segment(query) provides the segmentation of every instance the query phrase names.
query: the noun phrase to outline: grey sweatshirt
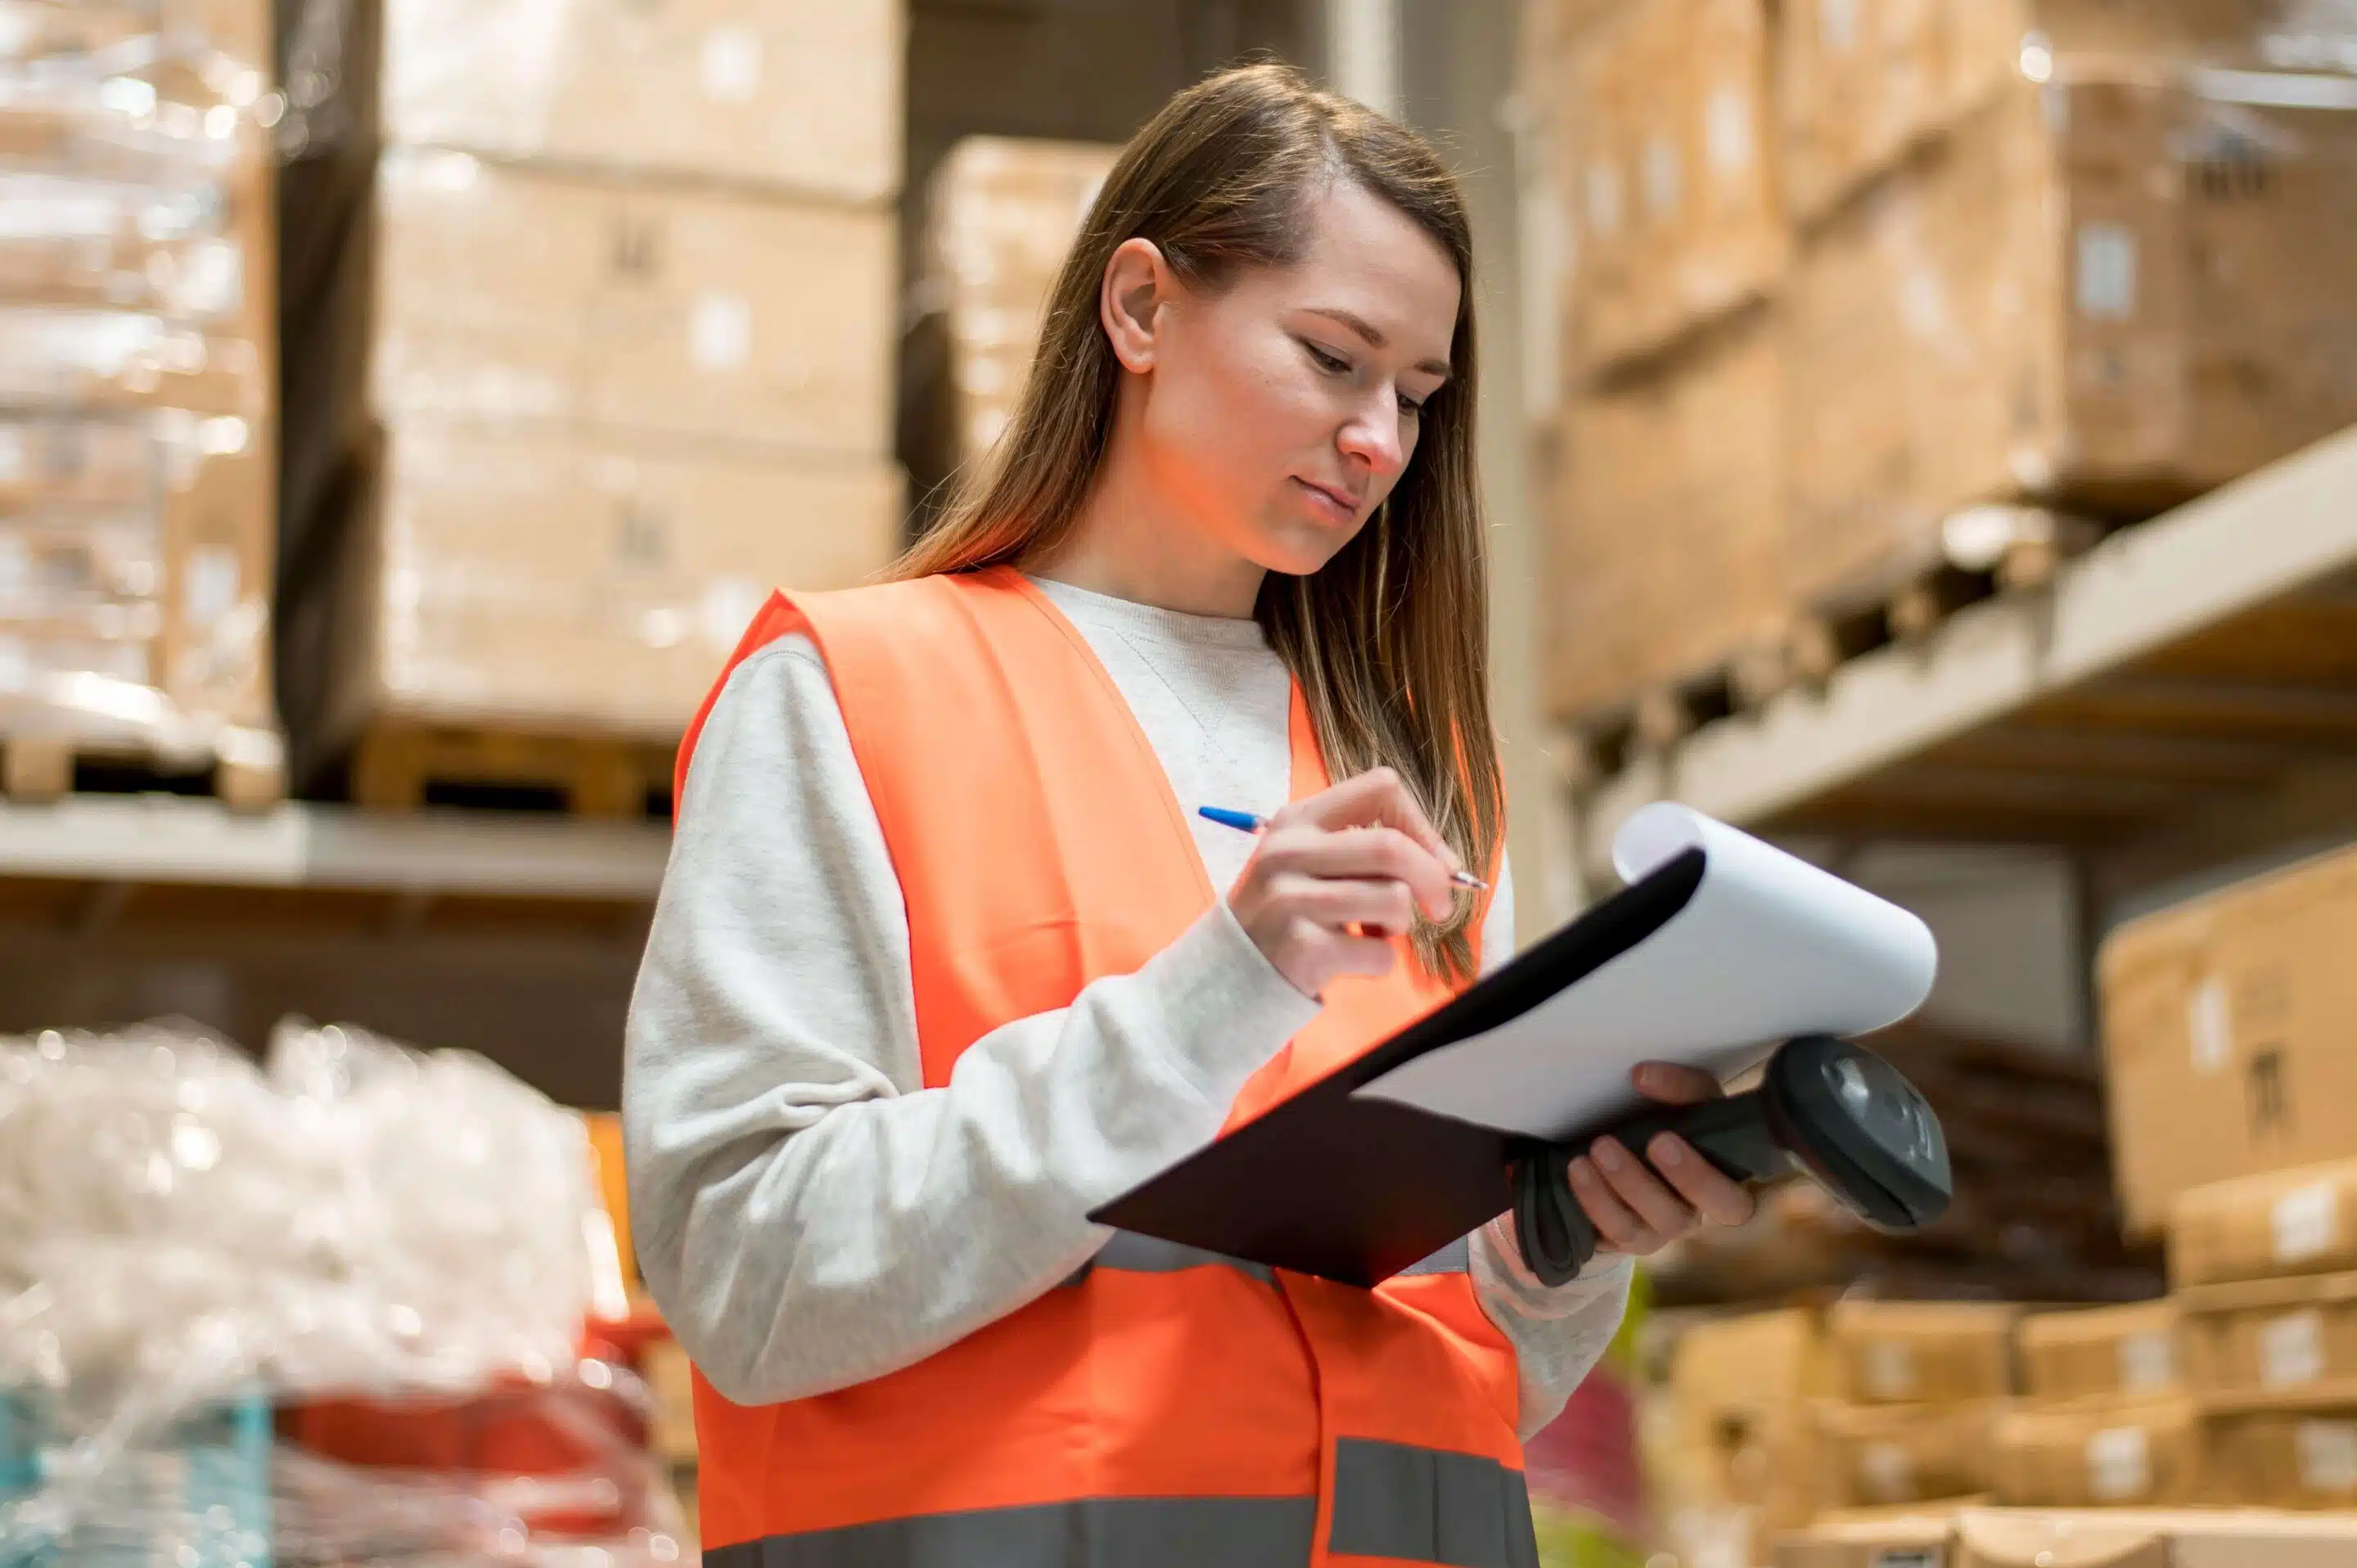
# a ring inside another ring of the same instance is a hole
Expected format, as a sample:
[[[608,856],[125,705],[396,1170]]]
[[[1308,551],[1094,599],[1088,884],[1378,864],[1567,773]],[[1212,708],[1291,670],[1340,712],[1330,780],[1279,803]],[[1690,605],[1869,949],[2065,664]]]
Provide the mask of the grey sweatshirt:
[[[1035,1299],[1073,1274],[1112,1235],[1084,1214],[1213,1139],[1238,1089],[1318,1012],[1257,950],[1222,900],[1136,972],[1094,981],[1068,1007],[1013,1021],[969,1045],[944,1087],[922,1086],[902,895],[823,663],[809,639],[793,635],[758,650],[733,671],[700,736],[629,1021],[623,1104],[634,1240],[649,1287],[683,1345],[721,1393],[740,1403],[773,1402],[840,1389],[911,1365]],[[1289,796],[1288,673],[1253,622],[1181,616],[1044,581],[1039,585],[1082,632],[1133,711],[1182,801],[1269,812]],[[1523,1434],[1552,1420],[1613,1336],[1626,1305],[1628,1261],[1602,1258],[1564,1288],[1539,1286],[1501,1219],[1473,1237],[1469,1258],[1480,1301],[1518,1351]],[[1214,887],[1232,885],[1254,847],[1250,836],[1194,818],[1196,843]],[[1496,892],[1481,955],[1486,969],[1512,954],[1512,890]]]

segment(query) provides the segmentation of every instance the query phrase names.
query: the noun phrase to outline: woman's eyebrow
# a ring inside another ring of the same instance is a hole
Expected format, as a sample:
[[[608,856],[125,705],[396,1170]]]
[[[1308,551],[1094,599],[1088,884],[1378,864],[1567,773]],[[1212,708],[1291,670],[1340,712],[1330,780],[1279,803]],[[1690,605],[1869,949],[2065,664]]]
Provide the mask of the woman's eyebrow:
[[[1351,329],[1371,347],[1380,349],[1387,346],[1388,338],[1379,328],[1353,312],[1339,307],[1308,306],[1308,313],[1331,319]],[[1451,375],[1450,366],[1445,360],[1429,359],[1417,363],[1414,368],[1422,372],[1443,378]]]

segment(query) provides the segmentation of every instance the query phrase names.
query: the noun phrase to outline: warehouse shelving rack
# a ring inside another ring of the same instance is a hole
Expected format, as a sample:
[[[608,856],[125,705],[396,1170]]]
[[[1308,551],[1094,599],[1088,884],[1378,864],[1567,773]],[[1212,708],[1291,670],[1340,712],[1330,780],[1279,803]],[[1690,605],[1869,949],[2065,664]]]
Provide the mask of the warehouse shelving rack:
[[[2066,851],[2086,866],[2096,904],[2110,908],[2176,882],[2341,841],[2357,832],[2357,427],[2147,522],[2120,531],[2059,570],[2046,586],[1964,607],[1920,644],[1894,645],[1837,668],[1822,689],[1787,691],[1759,712],[1723,718],[1569,796],[1569,843],[1577,886],[1608,886],[1609,845],[1620,823],[1652,800],[1674,800],[1755,832],[1833,845],[1896,841],[2033,843]]]

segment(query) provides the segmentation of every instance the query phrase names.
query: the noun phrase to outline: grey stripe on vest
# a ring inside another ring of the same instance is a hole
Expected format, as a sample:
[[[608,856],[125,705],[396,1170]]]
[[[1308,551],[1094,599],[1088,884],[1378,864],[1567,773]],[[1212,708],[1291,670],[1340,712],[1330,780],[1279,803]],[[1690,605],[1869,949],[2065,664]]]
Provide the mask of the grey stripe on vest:
[[[1539,1568],[1534,1529],[1524,1476],[1490,1459],[1398,1444],[1348,1438],[1338,1440],[1333,1483],[1334,1499],[1329,1550],[1338,1552],[1469,1568]]]
[[[1428,1257],[1402,1271],[1402,1277],[1448,1273],[1466,1273],[1469,1272],[1469,1238],[1459,1238]]]
[[[705,1568],[1304,1568],[1311,1554],[1316,1512],[1315,1498],[1104,1498],[913,1517],[705,1550]]]
[[[1275,1283],[1274,1271],[1265,1266],[1200,1249],[1117,1230],[1095,1256],[1063,1282],[1066,1285],[1079,1283],[1094,1268],[1139,1273],[1162,1273],[1205,1266],[1226,1266],[1272,1285]]]

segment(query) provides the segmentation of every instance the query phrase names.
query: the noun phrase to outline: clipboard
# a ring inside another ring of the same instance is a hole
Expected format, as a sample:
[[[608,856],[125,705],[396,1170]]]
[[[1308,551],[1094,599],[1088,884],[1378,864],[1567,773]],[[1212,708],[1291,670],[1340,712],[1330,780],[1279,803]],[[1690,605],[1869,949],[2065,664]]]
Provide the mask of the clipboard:
[[[1369,1288],[1451,1245],[1512,1206],[1509,1166],[1535,1145],[1588,1136],[1639,1105],[1627,1074],[1639,1059],[1681,1060],[1728,1076],[1761,1059],[1793,1034],[1864,1034],[1911,1014],[1928,993],[1936,966],[1936,944],[1917,918],[1806,863],[1681,806],[1657,803],[1635,814],[1616,841],[1615,862],[1628,885],[1454,998],[1332,1073],[1090,1214],[1092,1221],[1285,1270]]]

